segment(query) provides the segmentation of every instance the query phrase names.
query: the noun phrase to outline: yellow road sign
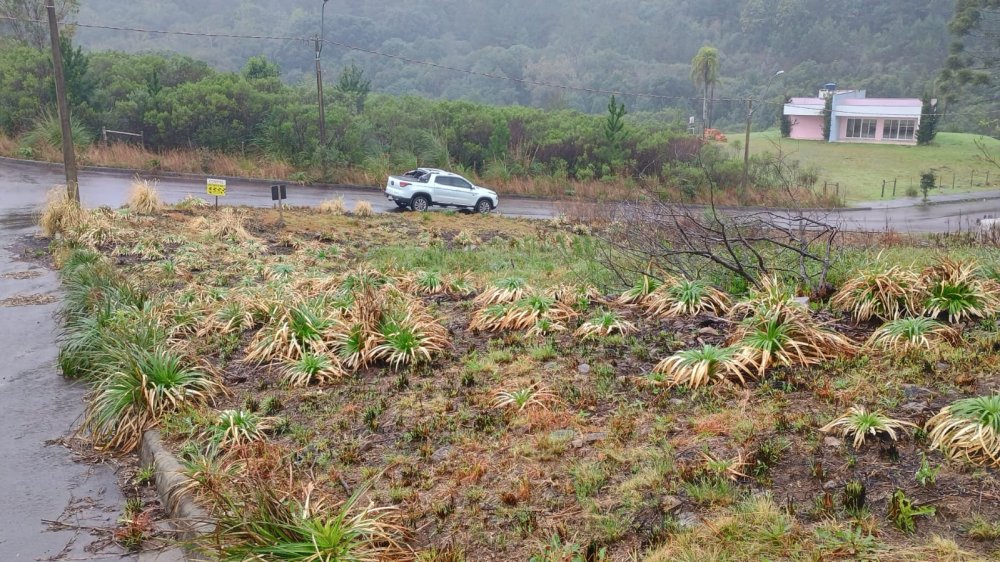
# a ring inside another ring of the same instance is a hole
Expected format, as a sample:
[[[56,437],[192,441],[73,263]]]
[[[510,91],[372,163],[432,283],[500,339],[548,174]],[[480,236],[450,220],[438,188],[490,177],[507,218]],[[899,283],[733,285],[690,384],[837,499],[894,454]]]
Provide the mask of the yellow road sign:
[[[217,196],[226,196],[226,180],[222,179],[213,179],[209,178],[207,181],[207,194]]]

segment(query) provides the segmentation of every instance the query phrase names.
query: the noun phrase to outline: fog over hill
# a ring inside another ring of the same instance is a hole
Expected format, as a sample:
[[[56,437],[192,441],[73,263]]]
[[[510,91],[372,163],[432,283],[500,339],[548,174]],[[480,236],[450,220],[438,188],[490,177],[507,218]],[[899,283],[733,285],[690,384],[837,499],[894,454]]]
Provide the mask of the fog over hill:
[[[761,94],[766,81],[778,68],[787,71],[768,91],[769,97],[811,94],[824,82],[868,89],[872,96],[918,96],[929,88],[946,55],[948,40],[946,25],[953,3],[936,0],[597,0],[585,2],[562,0],[330,0],[326,6],[326,39],[364,49],[522,80],[686,98],[699,96],[689,77],[692,56],[706,43],[720,49],[722,79],[715,95],[727,99]],[[81,0],[78,21],[106,25],[221,34],[237,34],[311,38],[319,32],[321,0],[139,0],[126,3],[114,0]],[[544,107],[571,107],[593,112],[604,112],[608,96],[460,73],[328,44],[323,53],[323,64],[331,81],[346,64],[355,63],[364,68],[375,91]],[[314,47],[309,42],[158,35],[80,28],[76,39],[87,48],[135,51],[174,51],[205,60],[219,69],[238,70],[250,56],[264,54],[280,64],[285,81],[311,80]],[[694,112],[696,101],[627,97],[628,107],[638,110],[672,107]],[[742,109],[738,101],[718,105],[719,120],[737,120]]]

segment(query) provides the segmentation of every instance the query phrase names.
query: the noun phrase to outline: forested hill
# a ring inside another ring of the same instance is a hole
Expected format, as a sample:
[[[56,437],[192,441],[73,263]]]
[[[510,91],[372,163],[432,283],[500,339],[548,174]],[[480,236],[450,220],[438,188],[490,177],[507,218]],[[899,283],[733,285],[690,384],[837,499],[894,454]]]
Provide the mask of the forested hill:
[[[787,72],[770,90],[769,96],[810,94],[825,81],[865,89],[878,96],[920,96],[931,84],[947,53],[947,24],[954,2],[935,0],[330,0],[326,7],[326,38],[367,49],[474,71],[580,87],[646,92],[664,96],[697,97],[689,76],[692,56],[706,43],[720,49],[722,80],[715,95],[738,98],[751,92],[759,96],[766,80],[778,68]],[[81,0],[78,21],[106,25],[215,33],[311,37],[318,31],[321,0]],[[608,96],[481,77],[414,64],[331,45],[323,53],[323,62],[332,80],[344,65],[354,61],[365,69],[375,91],[464,99],[495,104],[521,104],[542,107],[569,107],[603,113]],[[251,55],[264,54],[279,63],[286,81],[303,80],[314,64],[311,43],[144,34],[79,28],[76,39],[86,48],[134,51],[171,50],[205,60],[221,69],[238,70]],[[625,100],[634,109],[654,109],[665,106],[693,108],[696,103],[647,98]],[[719,119],[740,114],[736,103],[718,106]]]

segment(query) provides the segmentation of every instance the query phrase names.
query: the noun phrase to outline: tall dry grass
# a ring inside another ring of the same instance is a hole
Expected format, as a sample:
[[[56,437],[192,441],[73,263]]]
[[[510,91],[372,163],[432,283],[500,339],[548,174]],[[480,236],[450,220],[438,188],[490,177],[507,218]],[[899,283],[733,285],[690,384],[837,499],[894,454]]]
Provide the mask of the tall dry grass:
[[[18,146],[16,140],[13,138],[0,131],[0,155],[12,157],[17,155]]]
[[[353,213],[355,216],[364,218],[374,216],[374,210],[372,206],[369,202],[361,200],[357,202],[354,208]]]
[[[346,208],[343,196],[339,196],[324,201],[320,203],[319,208],[320,212],[336,215],[342,215],[346,213]]]
[[[160,213],[163,209],[164,205],[155,187],[155,180],[154,182],[137,177],[133,179],[130,193],[125,206],[136,213],[147,215],[152,215]]]
[[[78,204],[69,199],[65,186],[55,186],[48,192],[46,201],[38,222],[44,236],[48,238],[54,238],[60,235],[64,235],[70,230],[82,224],[85,219],[85,213]]]

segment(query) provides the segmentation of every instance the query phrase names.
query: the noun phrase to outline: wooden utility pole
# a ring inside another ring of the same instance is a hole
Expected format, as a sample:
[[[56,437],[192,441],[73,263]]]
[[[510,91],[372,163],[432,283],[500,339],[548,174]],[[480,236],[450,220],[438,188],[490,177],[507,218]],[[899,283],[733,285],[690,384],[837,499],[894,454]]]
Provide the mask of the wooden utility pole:
[[[746,127],[744,149],[744,159],[741,186],[742,191],[745,192],[748,187],[748,170],[749,150],[751,126],[753,109],[753,102],[752,97],[747,99],[747,112]]]
[[[77,168],[71,130],[69,109],[65,86],[63,63],[61,53],[59,33],[54,4],[54,0],[48,0],[46,5],[52,48],[52,56],[59,117],[61,126],[63,155],[68,200],[79,204],[80,200]]]
[[[319,123],[320,145],[325,151],[327,139],[326,135],[325,114],[321,60],[321,53],[322,47],[321,38],[317,37],[315,41],[316,56],[315,57],[315,68],[317,83],[317,88],[319,112]]]

